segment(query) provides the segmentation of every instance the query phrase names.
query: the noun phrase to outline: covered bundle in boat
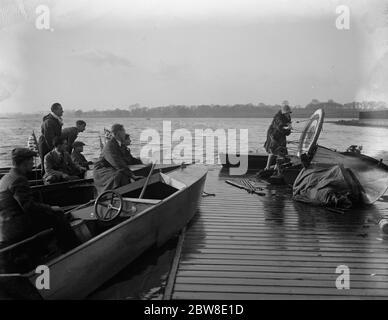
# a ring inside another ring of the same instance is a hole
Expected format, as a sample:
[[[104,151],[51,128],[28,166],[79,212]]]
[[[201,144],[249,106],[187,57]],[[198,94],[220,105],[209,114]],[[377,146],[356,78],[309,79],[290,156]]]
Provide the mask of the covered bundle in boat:
[[[299,174],[293,185],[293,197],[295,200],[323,206],[345,209],[362,204],[372,204],[378,200],[388,189],[388,166],[377,160],[361,154],[357,152],[348,152],[340,153],[334,150],[320,146],[317,143],[324,121],[324,113],[322,109],[318,109],[311,117],[302,133],[298,149],[298,154],[303,164],[304,168]]]
[[[303,169],[295,181],[293,188],[293,197],[295,200],[315,205],[324,205],[324,206],[344,209],[348,209],[361,202],[361,190],[357,180],[349,169],[348,170],[341,164],[328,167],[313,167]]]

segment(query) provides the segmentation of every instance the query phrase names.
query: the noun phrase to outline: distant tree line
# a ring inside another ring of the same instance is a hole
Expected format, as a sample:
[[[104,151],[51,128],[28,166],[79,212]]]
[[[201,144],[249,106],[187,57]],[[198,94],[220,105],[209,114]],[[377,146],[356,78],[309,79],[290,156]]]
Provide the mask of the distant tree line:
[[[151,108],[136,106],[131,106],[126,109],[95,110],[87,111],[78,110],[74,111],[66,111],[67,115],[80,118],[85,117],[125,117],[148,118],[180,118],[195,117],[210,118],[214,117],[221,118],[229,118],[238,117],[242,118],[253,117],[272,117],[280,109],[281,105],[267,105],[263,103],[256,104],[248,104],[222,105],[199,105],[193,106],[177,105],[173,105]],[[387,105],[383,102],[354,102],[343,104],[330,100],[323,102],[314,99],[304,107],[296,106],[291,106],[293,111],[293,117],[308,117],[312,113],[319,108],[324,108],[327,117],[344,118],[358,118],[359,112],[363,110],[377,110],[386,109]]]
[[[66,117],[85,118],[91,117],[108,118],[119,118],[123,117],[144,118],[185,118],[189,117],[196,118],[272,118],[281,107],[280,105],[270,105],[262,103],[255,104],[249,103],[247,104],[223,105],[197,105],[193,106],[177,105],[173,105],[150,108],[146,107],[142,107],[138,104],[131,105],[127,107],[113,109],[84,111],[80,109],[74,110],[65,109]],[[343,104],[330,100],[323,102],[314,99],[304,107],[298,106],[291,106],[293,113],[293,117],[298,117],[302,118],[309,117],[313,112],[319,108],[324,108],[326,117],[333,118],[358,118],[360,111],[383,110],[388,108],[387,104],[383,102],[366,101],[362,102],[352,102]],[[7,114],[18,117],[23,117],[23,114]],[[36,113],[37,116],[41,116],[41,113]]]

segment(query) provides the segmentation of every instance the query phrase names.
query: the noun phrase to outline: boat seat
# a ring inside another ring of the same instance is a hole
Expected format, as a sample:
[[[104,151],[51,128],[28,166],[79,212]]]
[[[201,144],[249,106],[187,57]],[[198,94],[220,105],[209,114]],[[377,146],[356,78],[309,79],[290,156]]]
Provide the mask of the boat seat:
[[[89,229],[85,220],[79,219],[77,219],[71,222],[71,226],[78,239],[83,243],[91,239],[92,237],[92,235]]]
[[[48,244],[54,237],[54,230],[51,228],[42,231],[30,237],[0,249],[0,273],[21,273],[29,271],[42,262],[44,257],[49,253],[49,248]]]

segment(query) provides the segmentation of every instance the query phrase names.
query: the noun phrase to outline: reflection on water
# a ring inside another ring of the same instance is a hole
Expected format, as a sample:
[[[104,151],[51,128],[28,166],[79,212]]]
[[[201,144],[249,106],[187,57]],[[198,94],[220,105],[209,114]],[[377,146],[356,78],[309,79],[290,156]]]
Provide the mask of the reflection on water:
[[[388,129],[382,128],[376,128],[341,126],[330,123],[326,123],[319,139],[319,144],[324,146],[342,151],[352,144],[363,146],[363,153],[372,156],[388,160],[388,142],[386,138]],[[250,151],[264,152],[263,145],[265,141],[267,129],[272,119],[266,118],[262,119],[256,118],[226,118],[222,119],[212,118],[177,118],[171,120],[172,130],[183,128],[190,131],[193,138],[191,146],[194,150],[196,146],[194,138],[195,129],[238,129],[248,129],[248,147]],[[122,123],[131,135],[133,144],[132,149],[134,154],[138,155],[141,147],[147,143],[140,144],[139,140],[141,131],[145,129],[156,129],[162,137],[163,129],[163,121],[169,121],[169,119],[152,119],[148,120],[140,118],[83,118],[87,123],[86,132],[79,134],[79,139],[87,144],[84,148],[86,157],[91,160],[96,159],[100,152],[99,135],[102,135],[104,127],[108,128],[114,123]],[[24,119],[0,119],[0,166],[10,166],[10,151],[15,147],[25,147],[29,136],[34,130],[38,138],[40,134],[41,117]],[[298,124],[294,124],[295,133],[290,136],[289,140],[296,142],[299,138],[300,132],[304,128],[304,123]],[[70,119],[65,117],[65,127],[74,125],[76,119]],[[290,153],[296,153],[296,144],[289,144]],[[181,141],[174,141],[171,146],[175,146]],[[203,154],[207,146],[203,145]],[[217,141],[215,144],[217,153]]]
[[[173,238],[160,248],[153,248],[147,251],[136,260],[89,296],[89,299],[122,299],[162,300],[171,265],[173,259],[175,254],[175,250],[177,242],[177,238]]]

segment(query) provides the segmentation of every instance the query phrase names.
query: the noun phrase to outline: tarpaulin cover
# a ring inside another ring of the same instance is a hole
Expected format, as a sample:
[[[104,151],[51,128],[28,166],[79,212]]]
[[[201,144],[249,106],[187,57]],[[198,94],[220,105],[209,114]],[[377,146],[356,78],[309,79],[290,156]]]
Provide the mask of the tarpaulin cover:
[[[343,209],[348,209],[360,202],[361,197],[359,184],[357,180],[349,169],[345,169],[342,165],[335,165],[330,167],[312,167],[303,169],[298,176],[293,185],[293,199],[299,201],[315,205]]]

